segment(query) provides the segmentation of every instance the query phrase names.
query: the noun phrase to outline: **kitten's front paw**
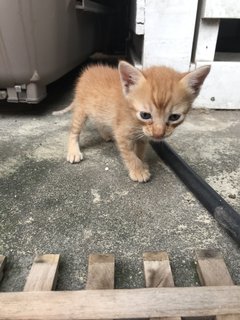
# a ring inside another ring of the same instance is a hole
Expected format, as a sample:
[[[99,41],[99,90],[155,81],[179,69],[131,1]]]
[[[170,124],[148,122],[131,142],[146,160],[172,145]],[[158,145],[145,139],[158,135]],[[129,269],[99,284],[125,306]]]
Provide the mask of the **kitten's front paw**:
[[[73,163],[77,163],[81,161],[82,159],[83,161],[83,154],[80,152],[68,152],[67,159],[67,161],[73,164]]]
[[[141,182],[147,182],[150,178],[151,175],[148,169],[146,168],[143,168],[139,169],[131,170],[129,173],[130,178],[134,181]]]

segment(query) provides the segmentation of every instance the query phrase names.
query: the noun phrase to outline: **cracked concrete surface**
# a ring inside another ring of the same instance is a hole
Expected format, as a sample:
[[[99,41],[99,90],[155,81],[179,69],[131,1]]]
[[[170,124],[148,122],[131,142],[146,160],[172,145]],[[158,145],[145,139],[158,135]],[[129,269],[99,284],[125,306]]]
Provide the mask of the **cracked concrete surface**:
[[[224,257],[235,283],[240,285],[240,275],[239,271],[240,255],[239,247],[216,222],[170,170],[162,162],[149,147],[148,155],[152,176],[151,182],[143,184],[134,183],[130,180],[113,143],[105,143],[89,123],[80,139],[85,158],[80,164],[72,165],[66,162],[66,143],[71,114],[58,117],[50,115],[53,110],[63,108],[71,100],[74,77],[62,80],[50,88],[48,98],[39,105],[32,106],[7,104],[1,100],[0,105],[1,122],[0,157],[0,253],[9,256],[5,276],[0,286],[0,291],[16,291],[22,289],[33,259],[36,254],[47,253],[61,253],[60,268],[57,290],[70,290],[83,288],[86,282],[87,260],[89,254],[94,252],[115,254],[116,260],[116,288],[144,287],[142,257],[143,252],[165,250],[169,253],[176,285],[181,286],[199,285],[194,263],[194,250],[202,248],[218,248]],[[193,110],[183,124],[167,142],[218,192],[237,210],[240,211],[240,166],[239,162],[240,144],[240,111],[209,111]]]

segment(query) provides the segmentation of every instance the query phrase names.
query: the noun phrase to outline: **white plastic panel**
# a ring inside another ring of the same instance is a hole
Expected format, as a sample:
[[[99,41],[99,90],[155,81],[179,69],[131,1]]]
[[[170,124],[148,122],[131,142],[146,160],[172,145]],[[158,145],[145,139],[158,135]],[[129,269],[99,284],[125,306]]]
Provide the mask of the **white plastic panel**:
[[[6,88],[24,84],[34,83],[45,85],[57,79],[72,69],[79,64],[93,52],[96,44],[96,18],[94,14],[90,15],[83,12],[79,12],[75,7],[75,0],[20,0],[16,1],[0,0],[0,28],[1,32],[0,37],[0,88]]]
[[[143,66],[158,65],[162,64],[171,66],[181,71],[187,71],[190,66],[196,17],[198,0],[194,0],[146,0],[145,17],[144,51],[143,52]]]
[[[135,34],[139,35],[143,35],[144,33],[145,15],[145,2],[148,0],[131,0],[131,28],[134,32]]]
[[[194,61],[212,61],[214,60],[215,52],[217,41],[218,34],[220,21],[219,19],[200,19],[199,26],[199,27],[196,33],[196,49],[195,54]]]
[[[240,69],[240,62],[211,62],[211,70],[208,76],[205,81],[202,89],[199,96],[196,100],[194,104],[195,107],[205,108],[222,109],[240,109],[240,97],[238,87],[239,89]],[[202,62],[197,62],[195,67],[199,67],[210,63]]]
[[[240,18],[240,1],[232,0],[203,0],[202,4],[203,6],[202,17],[207,18],[227,18],[229,19]]]

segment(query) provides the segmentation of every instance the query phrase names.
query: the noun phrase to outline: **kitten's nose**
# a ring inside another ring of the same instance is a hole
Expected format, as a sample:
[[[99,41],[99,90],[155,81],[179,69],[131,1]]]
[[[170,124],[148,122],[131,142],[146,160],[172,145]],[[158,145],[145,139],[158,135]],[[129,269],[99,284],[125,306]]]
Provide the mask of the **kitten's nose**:
[[[161,127],[154,128],[153,135],[154,138],[157,139],[161,139],[165,134],[165,127],[161,126]]]

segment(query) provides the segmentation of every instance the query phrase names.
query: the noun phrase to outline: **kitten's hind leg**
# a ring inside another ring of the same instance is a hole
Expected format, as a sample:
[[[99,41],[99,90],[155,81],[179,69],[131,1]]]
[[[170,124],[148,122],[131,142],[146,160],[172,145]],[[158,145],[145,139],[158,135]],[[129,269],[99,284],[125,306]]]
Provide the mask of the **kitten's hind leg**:
[[[73,115],[72,123],[69,136],[68,145],[68,149],[67,160],[71,163],[75,163],[79,162],[83,160],[83,156],[80,150],[79,143],[79,138],[82,127],[87,118],[87,116],[83,110],[75,109],[75,111]]]

